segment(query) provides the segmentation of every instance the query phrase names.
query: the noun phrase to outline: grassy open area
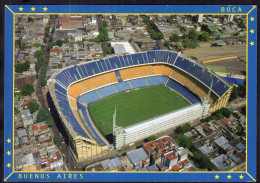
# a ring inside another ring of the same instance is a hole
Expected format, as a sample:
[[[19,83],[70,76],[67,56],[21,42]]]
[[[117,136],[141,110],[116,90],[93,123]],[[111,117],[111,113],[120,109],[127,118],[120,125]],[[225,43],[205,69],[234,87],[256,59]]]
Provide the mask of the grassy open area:
[[[116,107],[116,122],[117,126],[126,127],[157,116],[161,115],[180,108],[190,105],[184,98],[177,93],[172,91],[168,88],[164,86],[154,86],[152,87],[148,87],[137,90],[133,90],[128,92],[121,93],[105,98],[89,106],[89,110],[92,118],[95,124],[100,128],[104,135],[112,134],[113,129],[112,125],[113,123],[113,114]]]
[[[226,73],[226,68],[223,66],[217,66],[207,65],[207,67],[211,70],[215,72],[219,72]]]

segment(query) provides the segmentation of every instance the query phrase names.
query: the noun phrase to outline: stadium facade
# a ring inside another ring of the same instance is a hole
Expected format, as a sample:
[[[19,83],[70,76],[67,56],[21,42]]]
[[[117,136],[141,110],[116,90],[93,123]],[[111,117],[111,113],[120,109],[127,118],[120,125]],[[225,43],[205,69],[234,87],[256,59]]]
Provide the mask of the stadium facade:
[[[169,129],[187,122],[193,121],[219,109],[226,106],[230,96],[233,86],[213,72],[209,70],[204,66],[176,52],[158,50],[118,56],[114,56],[95,61],[87,62],[65,68],[54,74],[48,81],[48,85],[50,93],[61,120],[69,136],[70,146],[74,153],[77,160],[82,160],[95,157],[107,152],[112,147],[94,124],[88,110],[89,105],[101,99],[115,94],[133,89],[157,85],[164,85],[183,96],[191,105],[187,107],[125,128],[115,126],[114,131],[114,145],[117,149],[162,131]]]

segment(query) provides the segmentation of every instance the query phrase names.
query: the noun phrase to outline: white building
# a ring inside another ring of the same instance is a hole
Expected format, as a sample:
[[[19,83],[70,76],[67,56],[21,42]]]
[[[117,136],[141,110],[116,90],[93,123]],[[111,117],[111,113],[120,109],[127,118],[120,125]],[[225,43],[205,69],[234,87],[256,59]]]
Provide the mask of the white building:
[[[124,128],[120,127],[115,129],[114,145],[116,148],[120,148],[126,145],[131,144],[139,140],[143,139],[160,132],[180,125],[189,122],[190,122],[195,120],[204,115],[205,109],[207,114],[208,110],[208,106],[207,105],[203,106],[202,105],[198,103],[188,107],[174,111],[173,112],[145,121],[138,124],[134,125]]]

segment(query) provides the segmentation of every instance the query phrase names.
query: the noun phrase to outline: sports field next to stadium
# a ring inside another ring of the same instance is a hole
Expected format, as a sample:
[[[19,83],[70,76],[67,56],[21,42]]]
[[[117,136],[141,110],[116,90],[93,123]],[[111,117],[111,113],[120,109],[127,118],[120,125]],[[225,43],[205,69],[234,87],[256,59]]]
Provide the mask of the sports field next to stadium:
[[[152,118],[190,105],[191,104],[182,97],[182,96],[165,86],[151,86],[153,87],[148,87],[117,94],[103,99],[89,106],[89,110],[92,118],[94,122],[100,129],[103,133],[105,135],[111,134],[113,131],[113,115],[116,107],[116,125],[119,126],[126,127]]]

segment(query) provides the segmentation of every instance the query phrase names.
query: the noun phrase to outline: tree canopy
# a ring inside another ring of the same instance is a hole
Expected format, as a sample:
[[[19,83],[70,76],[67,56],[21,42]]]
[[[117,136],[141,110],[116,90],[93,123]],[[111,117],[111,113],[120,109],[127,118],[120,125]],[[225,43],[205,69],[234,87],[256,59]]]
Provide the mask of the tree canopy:
[[[32,113],[36,112],[39,108],[39,104],[36,102],[30,102],[28,105],[28,107],[31,113]]]
[[[203,31],[199,36],[199,40],[202,41],[206,42],[209,41],[210,37],[209,33],[205,31]]]
[[[174,42],[178,42],[180,38],[178,35],[179,34],[173,34],[170,38],[170,40]]]
[[[199,33],[194,29],[192,29],[190,30],[188,36],[189,34],[189,38],[190,40],[194,40],[198,39]]]
[[[229,100],[230,101],[231,101],[235,100],[238,96],[238,88],[235,86],[234,86],[231,93]]]
[[[35,91],[33,85],[32,85],[28,83],[24,84],[21,88],[21,93],[23,96],[30,95]]]
[[[46,120],[46,124],[50,127],[52,127],[54,122],[54,120],[50,118]]]
[[[185,123],[185,124],[180,126],[176,129],[178,133],[182,133],[182,134],[187,132],[191,130],[191,125],[189,123]]]
[[[33,22],[35,20],[31,17],[28,17],[27,21],[28,19],[28,22]]]
[[[24,72],[25,71],[29,70],[30,66],[30,62],[28,61],[23,62],[25,63],[19,63],[15,65],[15,72],[20,73]]]
[[[49,119],[48,113],[45,109],[41,108],[40,109],[37,115],[36,120],[38,122],[47,121],[45,120]]]
[[[190,148],[192,145],[192,144],[191,140],[186,137],[185,135],[181,134],[179,135],[178,135],[177,139],[177,143],[181,146],[186,148]]]
[[[212,167],[211,163],[209,159],[206,155],[197,153],[198,152],[193,152],[194,156],[193,158],[196,163],[198,164],[199,168],[204,169],[212,170]]]
[[[149,141],[153,141],[157,139],[157,137],[153,135],[153,136],[148,137],[148,141],[151,142]]]

